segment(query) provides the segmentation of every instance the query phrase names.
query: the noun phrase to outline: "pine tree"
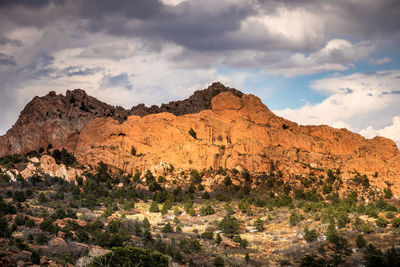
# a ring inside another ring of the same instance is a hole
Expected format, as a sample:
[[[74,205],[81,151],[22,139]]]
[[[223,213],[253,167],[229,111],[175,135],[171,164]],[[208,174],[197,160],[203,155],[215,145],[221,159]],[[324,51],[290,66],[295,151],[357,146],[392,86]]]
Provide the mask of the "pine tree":
[[[149,209],[150,212],[158,212],[160,211],[158,205],[155,201],[153,201]]]

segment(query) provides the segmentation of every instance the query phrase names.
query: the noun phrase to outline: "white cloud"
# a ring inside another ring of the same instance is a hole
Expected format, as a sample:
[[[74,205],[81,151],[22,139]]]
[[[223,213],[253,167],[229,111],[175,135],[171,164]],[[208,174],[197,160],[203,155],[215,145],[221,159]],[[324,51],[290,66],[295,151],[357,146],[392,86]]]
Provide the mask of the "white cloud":
[[[370,63],[375,64],[381,65],[387,63],[391,62],[392,61],[391,59],[387,57],[385,57],[378,59],[373,59],[375,58],[370,59]]]
[[[400,149],[400,116],[394,116],[392,120],[392,124],[381,129],[374,129],[374,127],[370,126],[367,127],[367,128],[360,131],[361,132],[359,133],[368,138],[372,138],[375,136],[383,136],[394,140],[397,144]]]
[[[192,68],[175,66],[169,59],[180,52],[182,48],[173,44],[163,45],[160,51],[149,50],[140,40],[121,37],[112,37],[100,33],[84,36],[72,48],[52,49],[58,43],[49,43],[43,36],[47,34],[42,31],[23,31],[17,36],[25,41],[25,35],[35,41],[28,48],[17,50],[20,71],[13,72],[13,78],[2,85],[7,93],[0,101],[0,111],[2,115],[1,134],[5,132],[16,120],[19,112],[34,96],[47,94],[51,90],[62,94],[67,90],[78,88],[84,89],[89,94],[109,104],[118,105],[128,108],[140,103],[145,103],[146,105],[159,104],[188,97],[196,90],[203,89],[215,81],[225,82],[227,86],[242,88],[248,74],[244,72],[228,76],[219,74],[216,67],[200,67]],[[39,56],[44,48],[49,52],[44,58]],[[31,59],[24,62],[23,57]],[[36,64],[30,65],[30,61]]]
[[[37,6],[18,4],[3,9],[4,20],[0,25],[0,52],[4,59],[14,60],[16,64],[0,65],[0,132],[4,132],[16,120],[18,113],[33,96],[46,94],[50,89],[62,92],[68,89],[82,88],[104,101],[128,107],[138,103],[154,104],[187,97],[196,89],[203,88],[213,81],[220,80],[233,87],[242,88],[251,71],[262,78],[271,74],[289,77],[332,71],[343,71],[353,68],[360,60],[369,57],[380,41],[397,40],[398,30],[395,26],[398,19],[396,6],[384,1],[341,1],[335,3],[288,1],[226,0],[221,1],[173,0],[161,0],[167,7],[159,5],[158,1],[119,1],[111,5],[103,1],[67,1],[61,5],[51,1],[49,5]],[[280,111],[304,123],[326,123],[338,127],[344,127],[383,129],[399,111],[394,103],[399,100],[397,95],[388,92],[399,90],[397,80],[387,73],[370,75],[364,74],[334,77],[317,81],[311,85],[315,90],[327,94],[327,100],[315,105],[307,104],[301,109]],[[383,64],[391,60],[386,57],[373,60],[373,64]],[[228,66],[227,76],[221,76],[217,71]],[[10,40],[15,40],[20,45],[11,45]],[[378,91],[386,86],[387,91]],[[231,67],[238,68],[229,73]],[[378,20],[383,14],[388,15]]]
[[[174,6],[175,6],[180,3],[183,2],[188,1],[186,0],[161,0],[161,2],[167,5]]]
[[[266,45],[271,42],[278,41],[281,45],[286,46],[281,40],[284,40],[290,46],[307,50],[311,48],[321,46],[324,40],[324,25],[323,18],[317,14],[308,11],[303,8],[295,8],[289,9],[285,7],[280,7],[273,13],[264,14],[261,11],[257,16],[253,16],[248,18],[242,22],[242,31],[248,35],[250,34],[254,38],[268,37],[269,41]],[[255,29],[259,28],[261,27],[260,31],[255,31]]]
[[[355,44],[343,39],[332,39],[323,48],[307,56],[307,55],[300,53],[294,54],[283,60],[268,65],[265,69],[267,73],[284,75],[286,77],[291,77],[301,75],[312,74],[327,71],[341,71],[346,70],[359,60],[364,58],[374,51],[375,46],[369,43],[363,42]]]
[[[373,135],[381,135],[396,140],[400,140],[400,133],[398,130],[398,117],[400,114],[400,70],[394,70],[390,71],[383,71],[372,73],[357,73],[345,76],[341,75],[320,79],[311,83],[311,88],[328,96],[321,103],[313,104],[307,104],[298,109],[287,109],[275,111],[278,115],[297,122],[304,125],[311,124],[326,124],[335,127],[340,128],[344,127],[350,130],[359,132],[368,137],[373,137]]]

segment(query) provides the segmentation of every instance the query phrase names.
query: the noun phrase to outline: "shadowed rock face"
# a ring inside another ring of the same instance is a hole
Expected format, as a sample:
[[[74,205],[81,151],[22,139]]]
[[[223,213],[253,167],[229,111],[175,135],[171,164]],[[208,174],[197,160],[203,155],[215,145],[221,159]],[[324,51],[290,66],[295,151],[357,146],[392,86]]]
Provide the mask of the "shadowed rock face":
[[[197,91],[191,96],[187,99],[180,101],[172,101],[167,104],[163,104],[159,107],[155,105],[150,107],[146,107],[142,104],[132,107],[128,115],[134,115],[143,116],[157,113],[168,112],[178,116],[193,113],[197,113],[203,110],[211,109],[211,100],[217,95],[222,92],[231,91],[235,96],[242,97],[243,93],[235,89],[227,87],[217,81],[216,83],[214,83],[206,89]]]
[[[240,91],[226,87],[220,83],[214,83],[206,89],[195,92],[189,99],[162,104],[161,107],[156,106],[148,107],[142,104],[133,107],[129,110],[119,107],[112,106],[100,101],[93,97],[87,95],[85,91],[78,89],[71,91],[67,91],[65,96],[51,92],[42,97],[36,97],[30,102],[25,107],[14,126],[5,135],[0,137],[0,156],[7,154],[23,153],[38,149],[41,147],[46,148],[49,143],[56,147],[61,146],[74,140],[81,130],[93,119],[97,117],[109,117],[114,119],[121,123],[126,120],[128,116],[133,115],[145,116],[145,115],[163,112],[168,112],[179,115],[194,113],[211,108],[211,99],[218,94],[225,91],[230,91],[239,96],[243,95]]]
[[[0,139],[0,155],[18,153],[22,153],[38,149],[41,147],[46,148],[49,143],[59,147],[67,138],[79,133],[86,124],[96,117],[111,117],[121,122],[128,117],[128,112],[120,107],[113,107],[87,95],[83,90],[77,89],[72,91],[67,91],[66,96],[58,95],[53,91],[42,97],[36,97],[30,102],[25,107],[14,126]]]

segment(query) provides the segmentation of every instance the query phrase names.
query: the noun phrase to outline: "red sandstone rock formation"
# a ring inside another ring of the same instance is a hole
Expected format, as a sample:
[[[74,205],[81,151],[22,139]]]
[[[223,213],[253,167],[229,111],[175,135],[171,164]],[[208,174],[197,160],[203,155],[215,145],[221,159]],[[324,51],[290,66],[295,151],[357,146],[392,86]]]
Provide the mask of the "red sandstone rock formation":
[[[226,87],[219,83],[214,83],[206,89],[197,91],[188,99],[180,101],[174,101],[167,104],[163,104],[159,107],[155,105],[148,108],[143,103],[133,107],[129,110],[119,107],[114,107],[100,101],[93,97],[87,95],[84,90],[78,89],[71,91],[67,91],[66,96],[58,95],[54,92],[51,92],[45,96],[41,97],[36,97],[26,105],[15,125],[4,136],[0,136],[0,156],[8,154],[25,153],[33,150],[37,150],[41,147],[45,149],[50,144],[56,147],[63,146],[64,144],[75,140],[84,126],[88,124],[92,119],[99,117],[105,118],[109,117],[121,122],[125,121],[129,115],[134,115],[143,116],[154,113],[169,112],[176,115],[180,115],[199,112],[203,110],[211,108],[211,99],[221,92],[230,91],[236,95],[241,96],[241,92],[235,89]]]
[[[270,171],[270,161],[275,162],[278,169],[287,174],[295,174],[305,172],[304,165],[317,169],[341,169],[345,178],[351,177],[355,170],[372,176],[376,171],[380,174],[370,182],[382,188],[386,186],[385,179],[393,184],[392,190],[396,193],[400,193],[400,154],[395,143],[388,139],[381,137],[366,139],[345,129],[337,129],[326,126],[302,126],[274,115],[256,96],[243,94],[237,91],[214,83],[209,89],[197,92],[197,96],[186,100],[148,109],[140,105],[140,115],[147,115],[142,117],[133,115],[123,118],[121,116],[128,113],[114,111],[114,116],[98,116],[94,114],[84,117],[74,108],[64,108],[70,112],[59,113],[62,117],[73,118],[78,122],[71,127],[73,120],[61,121],[53,119],[51,123],[38,119],[34,123],[21,118],[4,138],[14,146],[14,142],[23,150],[23,144],[32,144],[38,140],[50,140],[58,146],[64,146],[73,153],[81,163],[94,165],[101,161],[127,171],[142,170],[148,169],[155,165],[165,162],[184,169],[227,168],[247,169],[251,171]],[[54,105],[69,106],[61,96],[48,95],[44,98],[55,98]],[[36,104],[34,119],[44,115],[40,104]],[[103,103],[93,110],[117,110]],[[32,123],[43,128],[41,136],[31,129]],[[196,132],[196,140],[188,133],[191,128]],[[136,150],[136,156],[130,153],[133,146]],[[172,111],[178,115],[167,112],[159,113],[167,110]],[[194,106],[190,110],[190,100]],[[10,151],[19,152],[18,148]],[[131,110],[128,115],[136,113]],[[71,129],[76,130],[71,135]],[[29,130],[35,133],[29,135]],[[51,115],[55,118],[60,115]]]

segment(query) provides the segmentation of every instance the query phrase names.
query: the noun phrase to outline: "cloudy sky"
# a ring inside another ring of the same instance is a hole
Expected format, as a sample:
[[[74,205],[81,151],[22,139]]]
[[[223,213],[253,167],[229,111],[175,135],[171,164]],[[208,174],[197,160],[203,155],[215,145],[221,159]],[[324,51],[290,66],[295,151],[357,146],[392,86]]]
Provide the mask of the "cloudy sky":
[[[256,94],[272,110],[279,115],[303,124],[326,124],[339,128],[344,127],[370,138],[377,135],[393,138],[400,146],[400,0],[331,0],[320,1],[228,0],[132,0],[128,1],[88,0],[0,0],[0,135],[14,123],[25,104],[36,95],[43,95],[52,90],[62,93],[69,89],[81,88],[103,101],[128,108],[139,103],[154,104],[185,98],[198,89],[203,89],[215,80],[248,93]]]

